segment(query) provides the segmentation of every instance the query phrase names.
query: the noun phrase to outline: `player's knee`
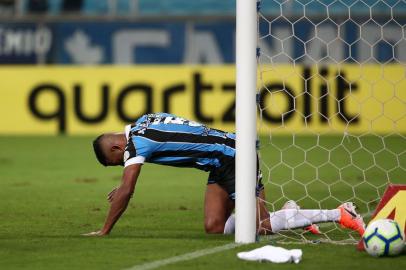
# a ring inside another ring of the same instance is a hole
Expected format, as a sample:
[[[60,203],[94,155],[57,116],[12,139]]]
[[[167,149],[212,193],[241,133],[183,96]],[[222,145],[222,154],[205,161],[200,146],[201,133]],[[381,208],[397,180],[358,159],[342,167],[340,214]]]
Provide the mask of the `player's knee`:
[[[222,220],[215,218],[207,218],[205,221],[205,229],[206,233],[215,234],[223,233],[224,232],[224,228],[225,222]]]

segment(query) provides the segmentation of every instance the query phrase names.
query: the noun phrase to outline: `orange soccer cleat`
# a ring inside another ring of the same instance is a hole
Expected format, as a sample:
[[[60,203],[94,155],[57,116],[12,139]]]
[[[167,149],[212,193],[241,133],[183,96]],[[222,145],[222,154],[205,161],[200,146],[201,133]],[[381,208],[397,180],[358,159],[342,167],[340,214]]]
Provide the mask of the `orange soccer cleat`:
[[[365,229],[365,223],[363,222],[363,218],[358,214],[355,212],[356,206],[351,202],[346,202],[342,204],[336,209],[339,209],[341,214],[340,218],[338,222],[341,226],[341,227],[357,231],[360,235],[361,237],[364,233]]]
[[[304,228],[304,231],[306,231],[316,235],[321,234],[321,232],[318,225],[317,224],[314,224],[310,225]]]

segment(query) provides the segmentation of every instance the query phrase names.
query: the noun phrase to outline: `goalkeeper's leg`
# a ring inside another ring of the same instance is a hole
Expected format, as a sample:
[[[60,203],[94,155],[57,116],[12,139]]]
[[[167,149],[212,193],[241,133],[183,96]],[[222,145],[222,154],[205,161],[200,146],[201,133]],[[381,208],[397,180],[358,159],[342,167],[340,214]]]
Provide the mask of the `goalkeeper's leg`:
[[[281,230],[287,229],[291,229],[302,228],[307,226],[313,224],[324,222],[339,222],[341,215],[339,209],[327,210],[322,210],[316,209],[312,210],[290,209],[284,209],[274,212],[269,212],[265,204],[265,195],[264,190],[261,190],[257,199],[257,226],[259,234],[266,234],[275,233]]]
[[[265,205],[265,197],[263,189],[257,199],[257,226],[259,234],[268,234],[275,233],[281,230],[290,229],[302,228],[312,224],[324,222],[339,222],[341,217],[340,209],[326,210],[322,210],[316,209],[312,210],[290,209],[284,209],[274,212],[269,212]],[[224,234],[233,234],[235,230],[235,215],[230,215],[226,222],[224,230]]]
[[[274,212],[268,212],[264,202],[266,199],[262,190],[257,200],[257,212],[259,216],[257,224],[258,232],[260,234],[266,234],[275,233],[281,230],[301,228],[314,224],[325,222],[337,222],[343,227],[356,231],[361,235],[363,234],[365,225],[361,216],[356,213],[355,207],[352,203],[348,202],[341,205],[336,209],[330,210],[313,209],[309,210],[303,209],[284,209]],[[226,222],[224,233],[229,234],[234,233],[235,216],[231,215]]]

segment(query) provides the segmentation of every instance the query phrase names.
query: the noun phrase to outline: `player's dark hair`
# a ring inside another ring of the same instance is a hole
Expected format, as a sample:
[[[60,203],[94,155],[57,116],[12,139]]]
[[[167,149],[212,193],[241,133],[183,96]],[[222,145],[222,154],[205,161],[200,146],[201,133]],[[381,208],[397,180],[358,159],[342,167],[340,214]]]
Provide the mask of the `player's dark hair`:
[[[97,159],[102,165],[107,166],[106,156],[105,155],[102,148],[101,144],[101,140],[103,136],[103,134],[99,136],[93,141],[93,148]]]

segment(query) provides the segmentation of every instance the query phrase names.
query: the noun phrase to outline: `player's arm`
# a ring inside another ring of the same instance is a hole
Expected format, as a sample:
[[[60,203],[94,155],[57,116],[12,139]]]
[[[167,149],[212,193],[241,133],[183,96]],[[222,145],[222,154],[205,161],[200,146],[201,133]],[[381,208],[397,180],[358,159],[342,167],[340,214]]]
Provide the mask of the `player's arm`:
[[[110,209],[107,216],[105,223],[103,227],[100,231],[93,232],[85,235],[91,236],[94,235],[98,236],[107,235],[111,231],[114,225],[118,220],[126,209],[134,191],[135,185],[137,181],[138,177],[140,173],[142,164],[135,164],[125,167],[123,174],[122,181],[121,185],[117,188],[112,196]]]

